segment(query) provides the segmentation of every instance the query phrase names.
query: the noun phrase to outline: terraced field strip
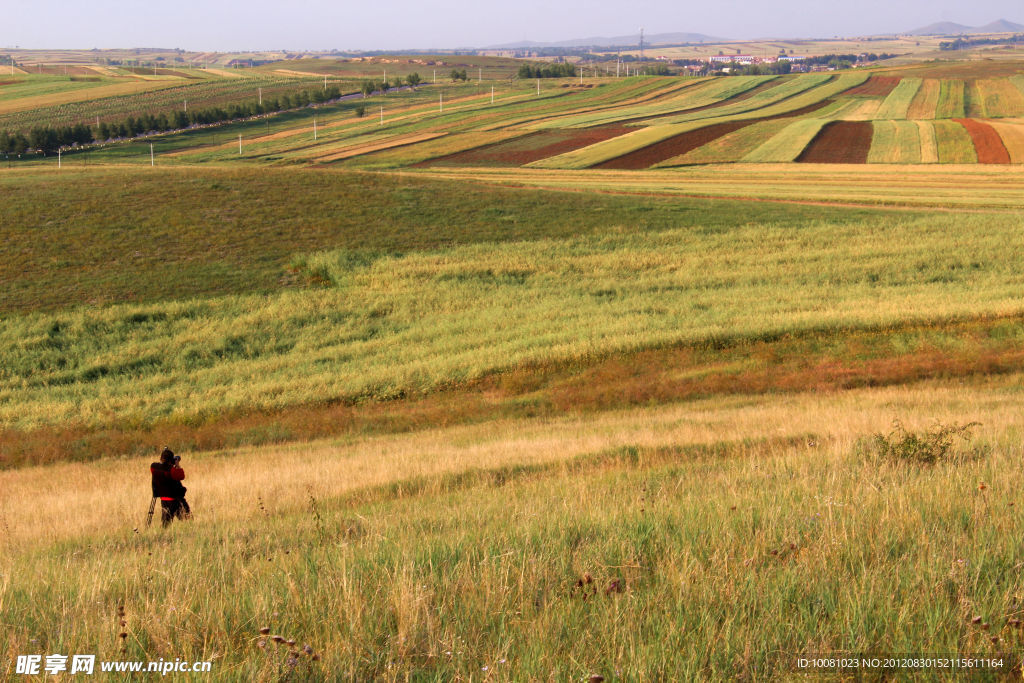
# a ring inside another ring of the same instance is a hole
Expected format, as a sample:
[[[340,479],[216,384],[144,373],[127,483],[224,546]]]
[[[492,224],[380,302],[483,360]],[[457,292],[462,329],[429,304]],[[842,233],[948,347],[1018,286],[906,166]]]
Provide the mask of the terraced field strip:
[[[1024,93],[1024,75],[1013,75],[1015,76],[1010,76],[1008,80],[1022,93]]]
[[[1011,163],[1016,164],[1024,163],[1024,120],[1007,120],[994,120],[988,122],[998,133],[1008,153]]]
[[[954,119],[965,128],[973,143],[978,163],[985,164],[1011,164],[1009,154],[1000,136],[990,124],[973,119]]]
[[[320,163],[327,163],[387,149],[410,145],[444,136],[447,133],[436,132],[434,133],[423,133],[412,135],[403,135],[395,136],[382,140],[352,145],[342,150],[323,155],[312,156],[313,161]]]
[[[934,118],[941,119],[961,118],[965,116],[965,81],[944,79],[940,83],[939,95]]]
[[[831,121],[824,126],[795,160],[799,163],[835,163],[858,164],[866,163],[872,141],[873,129],[870,121]]]
[[[900,163],[909,164],[921,162],[921,146],[920,131],[916,122],[901,120],[878,120],[873,122],[874,133],[867,159],[867,163]]]
[[[728,163],[737,162],[784,128],[791,122],[787,119],[772,119],[754,123],[733,132],[717,138],[693,150],[666,160],[656,165],[655,168],[665,168],[682,165],[697,164]]]
[[[978,159],[972,138],[963,125],[953,120],[935,120],[933,124],[935,132],[939,163],[960,164],[970,164],[977,163]]]
[[[717,117],[726,117],[762,109],[771,105],[786,101],[825,83],[833,79],[829,73],[802,75],[757,93],[750,97],[734,103],[724,102],[710,110],[654,119],[651,124],[681,123],[698,119]]]
[[[906,118],[916,120],[931,120],[936,118],[936,108],[939,102],[940,88],[940,80],[928,78],[923,80],[917,93],[908,108]]]
[[[605,161],[592,167],[602,169],[642,169],[647,168],[671,158],[676,157],[703,146],[710,142],[728,134],[750,125],[747,121],[732,121],[703,127],[693,131],[672,137],[634,151],[628,154]]]
[[[900,77],[872,75],[867,82],[862,85],[847,91],[846,95],[858,97],[887,97],[901,81]]]
[[[915,122],[918,128],[920,145],[921,163],[938,163],[939,159],[935,129],[932,121],[919,120]]]
[[[603,170],[471,169],[437,168],[398,172],[462,181],[491,183],[501,186],[539,187],[569,191],[743,199],[803,203],[903,207],[917,209],[994,210],[1017,211],[1024,203],[1024,176],[1013,166],[977,165],[952,167],[940,165],[852,165],[784,164],[728,164],[648,170],[644,172]]]
[[[843,75],[818,87],[810,89],[784,101],[753,111],[726,117],[713,117],[677,124],[644,127],[636,133],[626,135],[579,150],[529,164],[530,167],[576,169],[587,168],[664,140],[705,126],[733,121],[741,121],[808,113],[822,108],[830,97],[861,84],[868,78],[868,74],[855,73]],[[798,149],[793,156],[799,153]]]
[[[845,112],[841,116],[842,120],[855,121],[870,121],[875,118],[882,103],[881,99],[864,99],[859,101],[854,100],[856,106]]]
[[[796,160],[803,150],[815,137],[827,122],[823,119],[812,118],[799,120],[792,123],[755,150],[744,157],[741,161],[748,162],[790,162]]]
[[[521,106],[521,111],[509,113],[485,125],[478,126],[480,130],[514,127],[541,127],[544,122],[553,117],[584,114],[602,110],[610,106],[626,106],[656,100],[669,95],[683,87],[690,87],[704,81],[673,82],[668,85],[655,78],[630,78],[603,84],[583,92],[555,91],[545,90],[540,97],[531,95],[531,103]],[[551,126],[558,129],[560,124]]]
[[[422,165],[475,166],[520,166],[545,158],[562,154],[628,133],[631,129],[615,125],[609,125],[582,129],[544,130],[530,132],[507,141],[477,147],[442,157],[433,159]]]
[[[975,82],[981,102],[982,117],[989,118],[1015,117],[1024,115],[1024,94],[1008,79],[982,79]]]
[[[641,117],[652,117],[662,114],[697,109],[713,105],[740,95],[776,78],[755,76],[731,78],[727,77],[710,78],[702,80],[672,97],[611,108],[606,108],[583,114],[546,120],[530,127],[539,129],[585,127],[634,119]]]
[[[451,133],[441,137],[419,143],[414,146],[388,149],[366,154],[341,162],[343,166],[364,169],[391,169],[408,166],[415,167],[422,165],[430,166],[433,159],[442,158],[462,152],[488,147],[506,140],[514,140],[529,134],[523,131],[511,130]]]
[[[0,114],[7,114],[56,105],[60,105],[119,95],[134,94],[164,87],[172,87],[180,83],[176,80],[164,80],[155,84],[132,79],[120,82],[102,81],[97,82],[60,80],[34,81],[28,80],[17,85],[8,86],[0,90]]]

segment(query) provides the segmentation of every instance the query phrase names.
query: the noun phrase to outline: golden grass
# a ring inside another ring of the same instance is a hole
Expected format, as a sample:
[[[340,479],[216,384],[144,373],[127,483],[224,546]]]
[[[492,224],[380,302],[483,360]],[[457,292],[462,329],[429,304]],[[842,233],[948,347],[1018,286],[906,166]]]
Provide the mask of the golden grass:
[[[1011,117],[1024,115],[1024,94],[1007,79],[979,79],[975,86],[981,102],[982,117]]]
[[[340,151],[335,151],[321,156],[313,155],[313,160],[318,163],[328,163],[370,153],[423,142],[445,136],[445,133],[427,133],[394,136],[384,140],[354,145]]]
[[[920,136],[921,158],[921,163],[938,163],[939,159],[938,150],[934,127],[932,121],[918,120],[916,123],[918,127]]]
[[[986,122],[995,129],[999,135],[1010,156],[1011,163],[1017,164],[1024,163],[1024,120],[1018,119],[1014,120],[990,120]]]
[[[253,522],[261,516],[253,496],[260,494],[268,511],[275,514],[299,511],[307,504],[310,488],[318,498],[331,499],[401,481],[514,465],[546,464],[630,445],[645,449],[719,442],[738,442],[812,433],[847,450],[861,436],[887,429],[898,416],[911,428],[925,427],[934,420],[945,422],[982,419],[982,435],[990,439],[1024,429],[1024,414],[1019,409],[1018,389],[1024,375],[1008,375],[973,382],[933,380],[912,385],[817,394],[742,396],[701,400],[677,405],[559,418],[506,420],[405,434],[364,437],[183,455],[190,497],[200,523]],[[141,525],[149,499],[149,459],[127,461],[107,460],[0,471],[0,518],[7,524],[7,542],[44,545],[90,536],[119,535]],[[54,481],[75,482],[73,487],[54,487]]]
[[[1015,210],[1024,203],[1024,180],[1013,166],[962,165],[952,169],[925,165],[913,166],[852,165],[839,169],[835,164],[800,164],[798,169],[789,164],[722,164],[650,170],[642,172],[620,171],[469,168],[465,169],[437,168],[398,172],[422,174],[432,177],[495,183],[500,185],[631,194],[735,198],[804,203],[877,205],[922,208],[995,209]],[[919,121],[923,164],[937,163],[938,159],[931,121]]]
[[[939,100],[941,84],[940,79],[928,78],[923,80],[919,89],[907,109],[906,118],[916,120],[930,120],[936,118],[936,110]]]

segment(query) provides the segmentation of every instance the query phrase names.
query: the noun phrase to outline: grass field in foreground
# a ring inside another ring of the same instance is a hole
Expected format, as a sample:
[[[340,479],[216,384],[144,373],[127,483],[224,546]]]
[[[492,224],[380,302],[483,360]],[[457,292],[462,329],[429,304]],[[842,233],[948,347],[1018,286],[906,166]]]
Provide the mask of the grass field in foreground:
[[[1022,615],[1020,487],[1020,375],[966,385],[956,382],[789,397],[741,397],[559,420],[528,420],[290,447],[195,455],[185,459],[195,519],[165,531],[141,527],[149,494],[145,460],[66,465],[1,473],[4,533],[0,553],[13,578],[0,583],[3,653],[91,652],[103,659],[212,659],[218,679],[279,680],[290,673],[307,680],[425,677],[477,679],[622,679],[775,678],[791,675],[796,655],[835,651],[905,653],[922,650],[1008,658],[1022,646],[1014,620]],[[930,467],[876,459],[858,441],[890,429],[893,418],[903,418],[910,429],[981,419],[971,441],[956,445],[957,459]],[[72,490],[54,490],[53,479],[76,482]]]
[[[1021,223],[1014,215],[938,216],[810,222],[801,226],[755,222],[713,229],[698,226],[643,233],[607,224],[602,234],[468,245],[395,254],[345,250],[308,255],[296,263],[303,274],[330,284],[325,288],[187,301],[77,309],[9,318],[0,332],[3,347],[0,422],[23,430],[49,424],[101,426],[125,421],[140,424],[167,419],[190,423],[241,409],[270,409],[326,401],[385,400],[427,393],[518,366],[582,360],[652,347],[843,327],[892,326],[914,320],[1017,313],[1023,284],[1013,239]]]

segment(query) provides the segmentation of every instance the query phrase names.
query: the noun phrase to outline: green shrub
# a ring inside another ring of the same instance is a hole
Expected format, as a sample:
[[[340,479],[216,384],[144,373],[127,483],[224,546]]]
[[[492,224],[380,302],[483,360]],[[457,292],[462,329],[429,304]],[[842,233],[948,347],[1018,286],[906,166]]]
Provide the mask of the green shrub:
[[[865,449],[868,456],[876,460],[881,460],[930,465],[959,459],[968,454],[958,446],[958,442],[967,442],[970,438],[972,429],[981,424],[975,421],[962,425],[956,423],[944,424],[937,422],[929,429],[918,432],[907,430],[899,420],[895,420],[891,431],[887,434],[877,433],[870,438]]]

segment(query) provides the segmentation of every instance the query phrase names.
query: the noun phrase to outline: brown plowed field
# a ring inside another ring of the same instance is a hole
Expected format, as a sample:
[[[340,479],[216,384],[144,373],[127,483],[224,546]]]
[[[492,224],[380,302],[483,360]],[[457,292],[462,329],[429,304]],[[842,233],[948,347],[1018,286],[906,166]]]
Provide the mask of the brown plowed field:
[[[526,135],[509,140],[479,147],[432,159],[415,164],[416,167],[427,167],[435,165],[470,166],[520,166],[531,162],[565,153],[625,134],[634,130],[617,124],[583,129],[567,129],[543,131]]]
[[[1010,164],[1011,162],[1009,154],[998,133],[989,124],[973,119],[954,119],[967,130],[973,142],[977,155],[978,163],[987,164]]]
[[[625,170],[645,169],[679,155],[685,154],[723,136],[747,126],[761,121],[794,117],[815,111],[829,104],[830,100],[825,100],[794,111],[769,117],[723,122],[681,134],[593,166],[590,168]]]
[[[866,163],[872,140],[873,132],[872,123],[865,121],[836,121],[825,125],[795,161],[807,163],[833,163],[862,164]]]
[[[902,79],[898,77],[877,76],[873,76],[867,81],[861,85],[845,92],[844,95],[861,96],[888,96],[900,81]]]

